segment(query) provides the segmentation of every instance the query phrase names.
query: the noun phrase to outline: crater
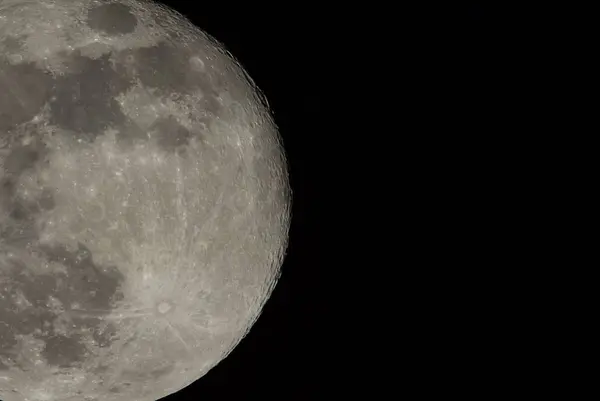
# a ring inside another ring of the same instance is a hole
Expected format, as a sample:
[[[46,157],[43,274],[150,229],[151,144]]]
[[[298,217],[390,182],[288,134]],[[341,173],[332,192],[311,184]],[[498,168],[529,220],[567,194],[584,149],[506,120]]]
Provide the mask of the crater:
[[[23,51],[24,45],[24,37],[8,36],[1,41],[0,42],[0,46],[6,53],[10,53],[19,52]]]
[[[49,190],[44,190],[39,197],[37,197],[32,200],[24,200],[15,194],[14,184],[8,179],[4,179],[0,181],[0,212],[4,217],[8,217],[0,227],[0,241],[6,245],[19,246],[28,246],[39,239],[39,232],[36,226],[36,218],[40,213],[51,210],[55,208],[55,200],[53,195]]]
[[[89,9],[87,16],[87,24],[91,29],[111,35],[128,34],[135,31],[138,21],[136,17],[129,6],[117,3],[111,3],[102,5]]]
[[[24,50],[25,36],[8,36],[1,40],[0,41],[0,55],[2,55],[12,64],[17,64],[21,63],[24,59],[23,54]]]
[[[4,224],[0,225],[0,241],[3,245],[21,248],[28,247],[39,238],[39,233],[36,228],[33,220],[26,215],[21,207],[17,206],[18,209],[9,209],[8,214],[11,219],[4,222]]]

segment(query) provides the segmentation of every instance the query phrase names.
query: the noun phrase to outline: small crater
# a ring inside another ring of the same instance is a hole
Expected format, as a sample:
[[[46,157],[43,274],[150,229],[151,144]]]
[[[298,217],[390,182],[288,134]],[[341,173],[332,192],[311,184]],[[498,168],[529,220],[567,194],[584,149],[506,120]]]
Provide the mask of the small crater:
[[[52,210],[56,207],[56,202],[53,194],[49,189],[48,191],[47,189],[42,192],[41,196],[37,200],[37,204],[39,208],[39,210],[43,211],[47,211]]]
[[[195,56],[190,59],[190,65],[193,70],[200,72],[204,72],[205,70],[205,64],[203,60],[199,57]]]
[[[24,199],[13,193],[6,193],[11,197],[7,199],[3,199],[4,197],[0,196],[0,206],[9,211],[9,217],[18,222],[27,222],[34,223],[36,215],[42,212],[52,210],[56,207],[54,196],[50,191],[43,191],[41,195],[34,199]]]
[[[157,308],[159,313],[164,314],[168,313],[172,308],[170,303],[164,302],[160,302]]]
[[[130,7],[123,4],[115,3],[108,4],[104,4],[93,8],[88,11],[87,18],[87,24],[91,29],[111,35],[128,34],[134,32],[138,23],[136,16],[132,12]]]

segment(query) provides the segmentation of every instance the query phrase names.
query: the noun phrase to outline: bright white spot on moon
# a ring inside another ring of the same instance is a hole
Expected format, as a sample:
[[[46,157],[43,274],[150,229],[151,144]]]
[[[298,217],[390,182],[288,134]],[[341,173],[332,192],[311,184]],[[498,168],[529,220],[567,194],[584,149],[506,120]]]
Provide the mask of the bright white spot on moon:
[[[205,64],[203,60],[199,57],[196,56],[191,58],[190,61],[192,68],[199,71],[204,71],[205,69]]]
[[[161,302],[158,306],[158,311],[163,314],[164,314],[170,311],[171,309],[171,305],[166,302]]]

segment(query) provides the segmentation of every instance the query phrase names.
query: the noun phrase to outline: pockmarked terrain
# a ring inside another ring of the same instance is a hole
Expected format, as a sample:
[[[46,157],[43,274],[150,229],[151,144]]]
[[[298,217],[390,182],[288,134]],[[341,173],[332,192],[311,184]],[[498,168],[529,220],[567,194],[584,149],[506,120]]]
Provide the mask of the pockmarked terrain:
[[[287,243],[291,198],[283,149],[265,99],[240,65],[222,46],[180,15],[153,2],[134,0],[110,1],[74,0],[0,0],[0,399],[7,401],[44,400],[135,401],[156,400],[193,383],[224,358],[249,330],[276,283]]]

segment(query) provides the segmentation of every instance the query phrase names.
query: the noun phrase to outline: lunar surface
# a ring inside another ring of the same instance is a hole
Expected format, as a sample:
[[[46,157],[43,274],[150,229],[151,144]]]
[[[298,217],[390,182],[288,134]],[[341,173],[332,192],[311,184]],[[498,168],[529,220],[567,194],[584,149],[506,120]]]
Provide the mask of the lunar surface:
[[[132,0],[0,0],[0,399],[4,401],[154,401],[190,385],[223,359],[248,332],[276,283],[287,244],[291,196],[280,138],[264,97],[234,58],[217,42],[175,12],[151,2]]]

